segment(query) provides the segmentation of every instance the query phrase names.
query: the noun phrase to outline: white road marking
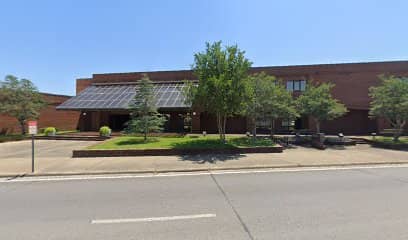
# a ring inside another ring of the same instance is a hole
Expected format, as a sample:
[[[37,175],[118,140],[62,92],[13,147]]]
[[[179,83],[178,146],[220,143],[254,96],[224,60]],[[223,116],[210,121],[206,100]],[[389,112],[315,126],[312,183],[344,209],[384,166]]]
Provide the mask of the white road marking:
[[[380,165],[359,165],[339,167],[301,167],[279,168],[252,169],[240,170],[212,170],[196,172],[175,172],[152,174],[154,173],[136,174],[138,173],[130,174],[117,174],[95,175],[66,176],[38,176],[40,177],[30,176],[12,179],[8,178],[0,178],[0,183],[36,182],[57,181],[91,180],[106,179],[123,179],[144,178],[167,177],[197,176],[204,175],[208,175],[245,174],[267,173],[294,172],[323,171],[353,170],[354,169],[374,169],[397,168],[407,168],[408,164],[382,164]]]
[[[212,218],[216,217],[216,214],[198,214],[196,215],[190,215],[174,216],[160,217],[140,218],[133,218],[113,219],[107,219],[93,220],[92,219],[91,224],[108,224],[127,223],[150,222],[160,221],[164,221],[185,220],[191,219],[208,218]]]

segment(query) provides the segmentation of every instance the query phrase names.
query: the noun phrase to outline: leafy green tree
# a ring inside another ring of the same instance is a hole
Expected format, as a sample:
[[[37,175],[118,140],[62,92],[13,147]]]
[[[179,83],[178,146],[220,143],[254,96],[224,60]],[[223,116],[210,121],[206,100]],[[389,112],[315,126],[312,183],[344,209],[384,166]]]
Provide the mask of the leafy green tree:
[[[185,130],[187,125],[189,127],[187,128],[191,133],[192,129],[192,120],[194,104],[194,100],[197,88],[197,84],[190,80],[185,80],[184,82],[184,86],[182,89],[182,93],[184,97],[184,103],[188,106],[188,110],[189,111],[184,114],[183,115]]]
[[[399,78],[392,76],[380,76],[382,81],[382,85],[375,87],[370,87],[370,95],[373,99],[371,103],[370,115],[375,116],[382,117],[388,120],[392,126],[395,130],[393,140],[397,142],[399,138],[403,131],[403,129],[408,120],[408,78]]]
[[[298,108],[301,114],[310,116],[314,119],[316,126],[316,132],[320,134],[320,125],[321,121],[328,120],[332,120],[341,116],[345,114],[347,111],[346,107],[336,99],[333,98],[330,92],[335,85],[331,83],[323,83],[316,86],[312,84],[308,84],[305,91],[299,96],[297,100]]]
[[[276,80],[273,76],[269,76],[264,73],[256,74],[249,77],[250,96],[249,100],[247,104],[246,114],[249,119],[251,123],[253,138],[256,139],[257,121],[265,117],[267,107],[265,103],[266,103],[267,99],[271,97],[270,93],[271,86],[275,84],[275,80]]]
[[[133,102],[130,107],[131,111],[131,120],[127,124],[127,128],[124,130],[129,133],[142,133],[144,136],[144,141],[146,141],[147,137],[150,132],[157,132],[161,131],[166,120],[164,116],[157,111],[156,104],[156,100],[154,97],[153,87],[154,89],[153,83],[149,79],[147,75],[144,75],[136,88],[136,94]]]
[[[266,109],[266,115],[270,120],[270,134],[272,138],[275,131],[275,123],[277,119],[293,120],[300,116],[298,111],[296,107],[296,104],[293,98],[291,93],[287,91],[285,86],[281,81],[276,81],[276,84],[272,85],[269,91],[271,97],[266,99],[265,105]]]
[[[292,119],[298,117],[298,116],[292,96],[278,80],[273,76],[268,75],[263,72],[250,76],[251,96],[250,100],[247,106],[247,116],[251,119],[254,139],[256,136],[257,120],[264,119],[270,119],[271,127],[271,136],[273,136],[274,130],[274,123],[277,118]]]
[[[218,132],[222,141],[225,141],[225,133],[227,118],[231,116],[242,114],[246,108],[246,104],[249,98],[250,92],[248,81],[248,71],[252,63],[244,56],[245,52],[240,50],[236,45],[223,47],[221,46],[221,42],[216,42],[212,44],[206,42],[206,51],[194,54],[193,70],[199,81],[198,86],[191,88],[192,102],[199,105],[206,111],[215,115],[217,120]]]
[[[26,131],[25,125],[27,120],[33,120],[39,118],[40,110],[46,106],[46,103],[42,96],[38,91],[34,84],[28,79],[19,79],[16,77],[11,75],[7,75],[2,83],[0,81],[0,113],[16,118],[20,125],[22,134],[25,135]]]

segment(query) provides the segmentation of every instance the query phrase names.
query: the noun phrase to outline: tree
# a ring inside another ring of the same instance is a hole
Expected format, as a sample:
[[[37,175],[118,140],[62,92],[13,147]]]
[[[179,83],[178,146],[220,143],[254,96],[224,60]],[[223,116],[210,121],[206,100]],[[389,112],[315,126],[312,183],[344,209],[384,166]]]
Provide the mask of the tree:
[[[226,122],[228,117],[241,114],[244,112],[246,104],[249,98],[250,91],[248,81],[248,71],[252,63],[244,56],[245,52],[240,50],[236,45],[223,47],[221,46],[221,42],[216,42],[212,44],[206,42],[206,51],[194,54],[193,70],[199,81],[198,86],[191,88],[193,93],[193,103],[198,105],[208,112],[216,116],[218,131],[221,140],[225,142],[225,136]]]
[[[296,105],[291,93],[287,91],[284,84],[283,85],[281,81],[277,81],[269,90],[271,98],[266,99],[265,105],[266,107],[266,117],[270,119],[270,134],[272,138],[275,132],[275,123],[277,119],[283,119],[290,120],[295,119],[299,117],[299,113],[297,109],[296,110]]]
[[[157,132],[162,130],[163,125],[166,120],[165,117],[157,112],[156,104],[156,100],[154,97],[153,89],[154,87],[152,83],[149,79],[147,75],[144,75],[136,88],[136,94],[133,102],[130,106],[131,112],[131,120],[127,124],[126,132],[133,133],[143,133],[145,142],[147,139],[147,135],[151,132]]]
[[[256,136],[256,127],[257,129],[256,121],[260,119],[270,119],[271,127],[271,136],[273,136],[274,130],[274,123],[276,119],[281,118],[290,119],[298,117],[298,115],[291,95],[277,79],[273,76],[268,75],[263,72],[250,76],[251,96],[250,100],[247,106],[247,114],[253,124],[252,123],[254,139]]]
[[[182,89],[182,93],[184,97],[184,103],[188,106],[188,110],[187,113],[183,114],[184,128],[186,131],[186,126],[188,126],[188,129],[190,133],[192,130],[192,125],[193,107],[196,92],[197,88],[197,84],[192,82],[191,80],[184,80],[184,85]]]
[[[249,77],[250,95],[249,100],[247,104],[246,114],[250,120],[252,124],[252,132],[254,140],[256,139],[257,121],[265,116],[266,110],[266,104],[267,99],[271,97],[270,94],[271,92],[269,91],[272,85],[274,85],[275,78],[271,76],[266,75],[264,72],[260,74],[255,74]]]
[[[309,83],[302,95],[299,96],[297,100],[298,108],[301,114],[307,115],[311,116],[314,120],[316,125],[316,132],[320,134],[320,125],[321,121],[328,120],[332,120],[341,116],[345,114],[347,111],[346,107],[336,99],[332,98],[330,91],[335,85],[331,83],[322,83],[321,85],[315,86]]]
[[[372,87],[369,89],[372,99],[370,111],[370,115],[375,116],[382,117],[388,120],[392,126],[395,130],[393,140],[397,142],[399,138],[403,131],[403,129],[408,120],[408,78],[399,78],[392,76],[388,76],[380,76],[382,83],[381,85],[376,87]]]
[[[42,96],[38,91],[34,84],[28,79],[19,79],[16,77],[11,75],[7,75],[4,81],[0,83],[0,113],[16,118],[21,128],[21,132],[24,136],[26,134],[26,130],[25,125],[27,120],[33,120],[39,118],[40,110],[46,106],[46,103]]]

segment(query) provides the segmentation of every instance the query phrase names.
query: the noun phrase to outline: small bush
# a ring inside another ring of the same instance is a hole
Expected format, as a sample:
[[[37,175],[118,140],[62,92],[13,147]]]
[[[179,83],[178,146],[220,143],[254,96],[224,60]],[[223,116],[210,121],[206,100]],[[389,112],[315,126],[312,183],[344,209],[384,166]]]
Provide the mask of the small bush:
[[[100,135],[100,136],[109,137],[111,134],[111,129],[107,126],[102,126],[99,131]]]
[[[44,134],[47,136],[55,136],[55,135],[57,131],[55,127],[48,127],[44,130]]]

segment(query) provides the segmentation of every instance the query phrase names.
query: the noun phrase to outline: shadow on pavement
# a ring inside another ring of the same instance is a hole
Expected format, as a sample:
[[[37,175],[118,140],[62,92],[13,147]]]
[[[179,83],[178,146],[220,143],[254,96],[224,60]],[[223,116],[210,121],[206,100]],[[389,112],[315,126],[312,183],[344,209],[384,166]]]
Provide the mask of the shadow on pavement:
[[[289,149],[295,149],[300,148],[311,149],[315,149],[317,151],[322,151],[318,149],[309,144],[303,144],[301,145],[293,145],[287,146],[284,148]],[[326,150],[327,149],[334,150],[347,150],[347,146],[341,145],[325,145]]]
[[[233,160],[237,160],[241,158],[246,156],[243,154],[200,154],[198,155],[181,155],[180,158],[181,161],[190,161],[194,163],[202,164],[207,163],[211,163],[213,164],[220,161],[222,162],[227,161]]]

